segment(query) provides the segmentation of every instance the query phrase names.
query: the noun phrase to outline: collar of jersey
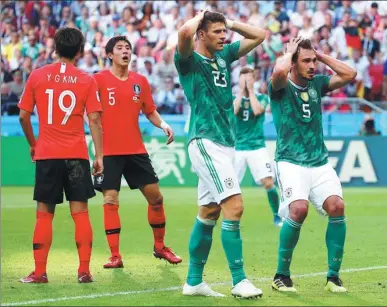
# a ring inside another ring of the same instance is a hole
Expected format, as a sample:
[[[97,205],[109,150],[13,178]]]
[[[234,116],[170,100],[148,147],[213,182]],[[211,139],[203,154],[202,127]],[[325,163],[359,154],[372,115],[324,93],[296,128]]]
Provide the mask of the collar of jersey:
[[[288,79],[291,84],[299,90],[305,91],[308,87],[308,84],[306,87],[302,87],[296,84],[289,78],[290,79]]]
[[[209,58],[195,51],[194,52],[204,59],[205,59],[213,63],[216,61],[216,56],[212,59]]]

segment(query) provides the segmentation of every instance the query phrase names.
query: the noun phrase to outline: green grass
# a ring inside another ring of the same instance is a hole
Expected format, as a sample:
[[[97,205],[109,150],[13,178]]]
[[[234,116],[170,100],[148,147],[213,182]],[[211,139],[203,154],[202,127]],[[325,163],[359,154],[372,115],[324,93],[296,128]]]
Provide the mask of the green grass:
[[[326,261],[325,232],[327,221],[311,209],[302,231],[291,268],[295,284],[299,291],[297,295],[286,295],[271,291],[270,282],[276,268],[279,229],[273,226],[271,214],[264,191],[260,188],[248,188],[243,190],[245,209],[242,225],[246,274],[265,292],[261,300],[237,300],[230,296],[230,276],[220,240],[220,222],[214,232],[214,242],[205,271],[205,281],[215,284],[214,289],[229,296],[223,299],[190,297],[182,297],[180,288],[158,291],[151,290],[183,286],[187,272],[189,235],[196,216],[196,188],[163,188],[167,218],[167,228],[166,243],[185,259],[179,266],[168,265],[152,256],[152,232],[147,222],[147,204],[138,191],[121,190],[120,212],[122,225],[121,240],[121,252],[124,258],[125,269],[105,270],[101,268],[109,256],[103,225],[102,197],[99,193],[91,202],[90,212],[94,233],[94,241],[91,268],[96,282],[91,284],[77,284],[76,274],[78,262],[74,239],[74,227],[67,204],[57,206],[54,222],[54,239],[49,257],[48,270],[49,284],[20,284],[18,280],[33,271],[32,236],[35,220],[35,211],[31,187],[2,187],[2,217],[1,298],[2,304],[35,300],[116,293],[110,297],[80,298],[34,304],[56,306],[101,306],[168,305],[173,306],[230,305],[236,306],[271,305],[322,305],[383,306],[387,301],[387,269],[342,272],[342,277],[349,294],[331,294],[324,291],[325,275],[296,277],[296,275],[325,272],[327,268]],[[347,238],[343,266],[343,270],[387,265],[387,225],[386,221],[387,211],[386,197],[387,189],[353,189],[344,189],[347,220]],[[124,293],[137,290],[150,290],[146,293]]]

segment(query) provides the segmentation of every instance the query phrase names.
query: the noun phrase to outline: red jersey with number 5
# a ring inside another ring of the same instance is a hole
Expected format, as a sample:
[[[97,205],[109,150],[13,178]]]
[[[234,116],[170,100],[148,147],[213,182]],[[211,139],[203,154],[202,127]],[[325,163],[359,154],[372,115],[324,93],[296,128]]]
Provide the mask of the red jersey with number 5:
[[[105,156],[110,155],[123,155],[147,153],[142,138],[139,125],[139,118],[140,112],[146,115],[151,114],[156,108],[152,98],[150,86],[146,78],[139,74],[130,71],[127,79],[123,81],[114,76],[110,70],[105,70],[94,75],[97,82],[103,110],[102,118],[103,136],[103,151]]]
[[[85,108],[87,113],[98,112],[102,111],[102,107],[98,96],[97,86],[94,78],[70,64],[62,63],[59,62],[45,66],[32,72],[28,79],[20,101],[18,105],[20,109],[32,113],[36,104],[39,121],[39,134],[35,150],[35,160],[56,159],[89,159],[84,130],[84,116]]]

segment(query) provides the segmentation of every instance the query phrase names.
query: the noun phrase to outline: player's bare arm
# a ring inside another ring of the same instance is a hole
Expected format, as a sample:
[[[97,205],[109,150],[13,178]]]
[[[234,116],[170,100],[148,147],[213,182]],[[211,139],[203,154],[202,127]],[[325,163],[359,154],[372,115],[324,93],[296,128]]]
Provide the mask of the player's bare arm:
[[[94,144],[95,148],[95,160],[93,164],[93,171],[92,173],[94,176],[99,175],[103,173],[103,163],[102,130],[102,126],[101,121],[100,112],[93,112],[88,114],[88,117],[90,130]]]
[[[21,109],[19,115],[19,120],[26,138],[29,144],[30,148],[30,153],[32,161],[34,161],[35,149],[36,143],[31,122],[31,113]]]
[[[165,134],[168,138],[167,143],[167,145],[173,142],[174,140],[174,133],[171,127],[164,121],[163,120],[158,112],[156,110],[151,113],[146,115],[146,116],[151,123],[156,127],[163,129],[163,130]]]
[[[278,91],[286,86],[288,81],[288,74],[291,68],[292,62],[292,58],[297,49],[299,42],[303,39],[300,37],[296,38],[293,38],[287,45],[285,54],[279,59],[277,61],[274,68],[272,78],[271,77],[272,83],[272,87],[274,91]]]
[[[233,103],[234,107],[234,114],[237,115],[240,109],[244,91],[245,91],[246,85],[245,75],[244,74],[240,76],[239,81],[239,90],[237,95]]]
[[[246,75],[246,86],[252,109],[253,112],[255,116],[259,116],[258,115],[263,113],[264,112],[264,108],[263,107],[259,102],[255,94],[254,89],[254,78],[252,73]]]
[[[328,88],[331,91],[342,87],[349,83],[355,79],[357,75],[357,71],[353,68],[341,61],[330,56],[324,54],[320,52],[316,51],[316,56],[318,61],[320,61],[331,68],[336,74],[332,76],[329,83]]]
[[[192,55],[194,48],[194,36],[204,16],[205,10],[198,13],[195,17],[189,20],[179,29],[178,34],[178,51],[181,59],[188,59]]]
[[[236,32],[244,37],[240,42],[239,50],[237,54],[237,59],[245,55],[255,48],[265,40],[266,34],[265,30],[257,26],[244,23],[237,21],[233,21],[226,19],[226,28]]]

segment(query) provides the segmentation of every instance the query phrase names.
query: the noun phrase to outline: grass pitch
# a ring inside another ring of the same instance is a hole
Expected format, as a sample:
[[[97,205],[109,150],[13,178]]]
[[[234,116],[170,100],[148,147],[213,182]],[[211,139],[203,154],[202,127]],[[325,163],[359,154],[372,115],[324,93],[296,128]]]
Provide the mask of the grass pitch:
[[[153,236],[147,221],[147,205],[140,192],[122,188],[120,203],[121,230],[121,252],[126,268],[106,271],[102,267],[109,256],[108,248],[103,227],[103,211],[101,193],[91,200],[89,210],[94,232],[93,250],[91,267],[95,282],[91,284],[77,284],[78,259],[74,239],[74,226],[67,204],[58,205],[54,220],[54,236],[48,263],[49,284],[22,284],[17,281],[33,271],[32,236],[35,220],[35,204],[32,200],[33,187],[4,187],[2,191],[2,216],[1,299],[2,305],[77,306],[140,306],[144,305],[179,306],[200,306],[205,305],[238,306],[281,305],[370,306],[385,305],[387,301],[387,205],[386,201],[387,189],[348,188],[344,190],[347,221],[347,238],[341,276],[349,292],[345,294],[332,294],[324,291],[327,256],[325,244],[325,234],[327,219],[321,218],[310,206],[310,213],[301,231],[301,237],[295,251],[291,268],[297,294],[288,295],[272,291],[270,286],[276,267],[279,229],[273,226],[272,217],[263,188],[243,188],[245,209],[241,228],[244,245],[245,270],[248,276],[264,293],[263,299],[254,300],[242,300],[231,297],[231,278],[220,240],[220,222],[215,228],[213,245],[203,278],[217,291],[227,294],[226,298],[185,297],[181,295],[181,288],[185,281],[188,261],[188,241],[197,211],[195,188],[162,188],[165,201],[167,220],[166,243],[185,259],[179,266],[172,266],[154,258],[152,254]]]

